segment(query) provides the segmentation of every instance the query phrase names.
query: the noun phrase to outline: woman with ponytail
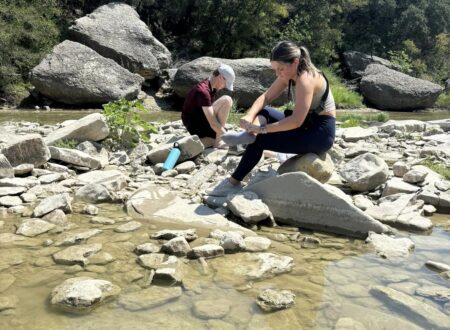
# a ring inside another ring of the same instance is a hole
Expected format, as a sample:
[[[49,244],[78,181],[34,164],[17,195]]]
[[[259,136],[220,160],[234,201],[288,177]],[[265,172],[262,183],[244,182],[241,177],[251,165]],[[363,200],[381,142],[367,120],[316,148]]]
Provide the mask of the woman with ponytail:
[[[256,165],[263,154],[264,150],[293,154],[322,153],[330,149],[333,144],[335,136],[336,109],[333,97],[327,79],[312,63],[308,50],[304,47],[300,47],[289,41],[281,41],[273,48],[270,57],[271,65],[276,74],[277,78],[267,90],[255,100],[248,112],[240,121],[240,126],[246,131],[241,133],[230,132],[222,136],[223,141],[230,145],[237,144],[248,144],[244,154],[237,168],[232,175],[213,188],[207,190],[207,194],[215,196],[225,196],[240,189],[240,183],[244,178]],[[282,94],[288,88],[288,96],[292,95],[295,106],[293,110],[282,113],[267,106]]]

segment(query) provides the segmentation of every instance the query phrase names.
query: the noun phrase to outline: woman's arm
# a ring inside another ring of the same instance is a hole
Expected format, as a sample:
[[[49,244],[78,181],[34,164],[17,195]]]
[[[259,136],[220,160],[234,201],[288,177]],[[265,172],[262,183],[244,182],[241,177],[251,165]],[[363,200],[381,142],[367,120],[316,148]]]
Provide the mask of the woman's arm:
[[[313,97],[314,91],[314,86],[312,78],[306,73],[304,73],[299,77],[297,79],[296,84],[295,103],[295,107],[292,115],[277,122],[270,124],[265,127],[265,131],[268,133],[273,132],[285,131],[294,129],[300,127],[303,123],[307,115],[311,105]],[[259,126],[253,125],[248,132],[261,133]]]

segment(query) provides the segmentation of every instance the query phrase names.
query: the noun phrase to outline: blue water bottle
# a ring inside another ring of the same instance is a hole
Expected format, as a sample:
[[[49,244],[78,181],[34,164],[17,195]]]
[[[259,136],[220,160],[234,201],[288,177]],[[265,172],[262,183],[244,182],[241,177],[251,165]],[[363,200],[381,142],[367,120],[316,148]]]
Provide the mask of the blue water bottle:
[[[163,169],[165,170],[169,170],[173,168],[175,165],[179,157],[180,157],[181,151],[177,142],[175,142],[172,149],[170,151],[163,165]]]

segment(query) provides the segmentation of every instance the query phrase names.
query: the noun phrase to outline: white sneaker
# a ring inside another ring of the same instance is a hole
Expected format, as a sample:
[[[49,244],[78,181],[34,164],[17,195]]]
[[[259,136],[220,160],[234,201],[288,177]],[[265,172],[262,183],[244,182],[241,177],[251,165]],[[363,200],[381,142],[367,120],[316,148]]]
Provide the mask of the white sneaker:
[[[235,193],[239,192],[242,188],[242,186],[240,182],[238,185],[234,185],[230,182],[228,178],[226,178],[216,185],[205,190],[205,194],[211,196],[221,197],[225,197],[229,194],[231,193]]]

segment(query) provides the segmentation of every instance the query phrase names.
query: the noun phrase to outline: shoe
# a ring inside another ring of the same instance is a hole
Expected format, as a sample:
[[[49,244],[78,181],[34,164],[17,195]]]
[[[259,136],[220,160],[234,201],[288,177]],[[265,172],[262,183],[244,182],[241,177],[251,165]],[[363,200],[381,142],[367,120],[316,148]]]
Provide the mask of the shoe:
[[[216,185],[205,190],[205,194],[211,196],[221,197],[225,197],[229,194],[231,193],[235,193],[239,192],[242,188],[242,186],[240,182],[238,185],[234,185],[230,182],[228,178],[226,178]]]
[[[245,147],[243,145],[239,144],[238,145],[230,146],[228,152],[229,155],[242,155],[245,151]]]

